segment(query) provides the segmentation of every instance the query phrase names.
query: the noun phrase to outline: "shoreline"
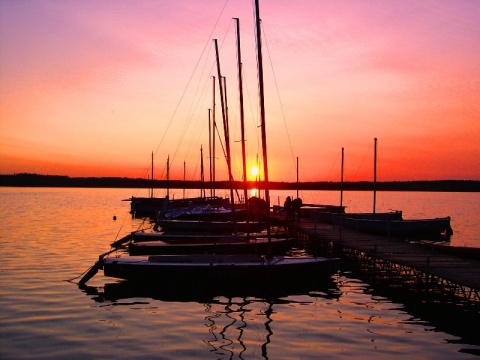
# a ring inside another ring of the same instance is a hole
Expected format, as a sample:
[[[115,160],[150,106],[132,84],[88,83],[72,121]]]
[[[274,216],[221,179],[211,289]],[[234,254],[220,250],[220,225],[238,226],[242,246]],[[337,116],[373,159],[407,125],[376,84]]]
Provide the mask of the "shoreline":
[[[208,182],[175,180],[155,180],[113,177],[74,177],[55,175],[21,174],[13,175],[0,175],[0,186],[7,187],[69,187],[92,188],[153,188],[190,189],[229,189],[231,184],[227,181],[217,181],[213,183]],[[376,191],[401,191],[444,192],[480,192],[480,180],[419,180],[417,181],[389,181],[373,183],[369,181],[349,182],[328,182],[324,181],[314,182],[287,182],[269,181],[269,190],[320,190],[373,191],[375,186]],[[247,189],[265,189],[263,181],[247,181]],[[233,189],[243,189],[244,185],[242,181],[234,181]]]

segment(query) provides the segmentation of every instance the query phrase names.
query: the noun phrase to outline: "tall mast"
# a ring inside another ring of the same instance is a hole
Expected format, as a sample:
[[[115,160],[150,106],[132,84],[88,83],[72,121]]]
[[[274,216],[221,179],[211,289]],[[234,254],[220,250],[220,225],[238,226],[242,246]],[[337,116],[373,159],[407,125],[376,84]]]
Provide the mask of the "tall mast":
[[[215,197],[215,186],[214,186],[216,179],[215,160],[216,162],[215,155],[216,157],[215,141],[216,135],[215,137],[216,123],[216,116],[215,118],[216,112],[215,91],[215,76],[212,76],[213,84],[212,89],[213,89],[212,118],[212,178],[213,184],[212,182],[213,192],[213,197]]]
[[[267,154],[266,134],[265,117],[264,92],[263,73],[263,66],[261,42],[261,23],[259,9],[259,0],[255,0],[256,31],[257,45],[258,76],[259,86],[260,105],[261,127],[262,140],[264,173],[265,195],[265,199],[267,206],[266,218],[267,226],[267,231],[269,244],[271,244],[270,217],[270,206],[269,183],[268,171]],[[271,256],[271,246],[269,246],[269,256]]]
[[[237,42],[237,50],[238,72],[239,99],[240,105],[241,134],[242,151],[243,173],[244,194],[244,198],[246,213],[247,233],[247,237],[249,233],[249,225],[248,227],[249,220],[248,197],[247,181],[246,158],[245,134],[244,117],[243,91],[242,72],[241,50],[240,37],[240,31],[239,18],[234,18],[236,22]]]
[[[373,188],[374,186],[373,193],[373,214],[377,213],[376,212],[376,191],[377,171],[377,138],[374,138],[374,181]]]
[[[217,39],[214,39],[215,49],[216,53],[217,71],[220,93],[222,110],[222,114],[224,129],[225,145],[226,147],[227,165],[229,175],[231,204],[232,210],[232,220],[235,224],[235,211],[233,189],[233,178],[232,174],[230,153],[229,136],[229,129],[228,124],[227,111],[225,101],[226,100],[223,89],[222,79],[220,65],[219,55],[218,48]]]
[[[184,184],[183,185],[183,199],[185,199],[185,189],[186,173],[186,161],[184,161],[183,172],[184,176],[183,177]]]

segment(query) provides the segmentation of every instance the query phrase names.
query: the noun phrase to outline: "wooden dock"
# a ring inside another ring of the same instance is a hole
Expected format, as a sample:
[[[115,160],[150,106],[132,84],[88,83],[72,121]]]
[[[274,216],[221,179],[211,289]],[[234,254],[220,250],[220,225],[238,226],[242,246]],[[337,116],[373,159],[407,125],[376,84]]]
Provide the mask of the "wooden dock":
[[[418,243],[414,243],[403,240],[363,233],[315,221],[314,216],[308,218],[302,217],[290,225],[290,229],[306,237],[314,243],[328,243],[337,250],[336,254],[354,254],[359,259],[367,258],[376,262],[374,266],[378,268],[379,264],[387,264],[391,268],[393,264],[396,269],[396,276],[401,272],[410,274],[414,272],[418,276],[439,282],[443,284],[448,283],[450,288],[454,288],[470,301],[480,302],[480,261],[447,254],[436,251],[432,248]],[[282,222],[285,217],[273,215],[275,221]]]

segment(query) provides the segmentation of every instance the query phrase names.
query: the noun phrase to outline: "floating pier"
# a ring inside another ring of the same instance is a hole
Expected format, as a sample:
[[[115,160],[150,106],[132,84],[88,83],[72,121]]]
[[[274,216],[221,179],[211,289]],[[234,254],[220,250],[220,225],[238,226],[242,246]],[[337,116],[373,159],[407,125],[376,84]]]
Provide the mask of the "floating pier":
[[[287,226],[295,235],[308,241],[314,249],[327,249],[344,260],[353,262],[371,276],[388,282],[388,286],[407,287],[429,294],[435,294],[436,298],[445,299],[446,302],[454,302],[458,304],[480,306],[480,261],[443,253],[425,245],[394,238],[374,235],[360,232],[316,221],[314,210],[305,217],[301,217]],[[284,222],[285,216],[272,215],[277,222]]]

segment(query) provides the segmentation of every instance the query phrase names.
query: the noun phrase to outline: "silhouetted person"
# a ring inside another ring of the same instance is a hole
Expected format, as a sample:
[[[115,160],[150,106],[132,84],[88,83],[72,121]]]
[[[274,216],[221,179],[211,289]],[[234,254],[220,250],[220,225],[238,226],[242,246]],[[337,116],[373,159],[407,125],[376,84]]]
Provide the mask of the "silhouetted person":
[[[293,213],[292,217],[294,217],[296,215],[297,215],[297,219],[300,220],[300,209],[303,204],[301,199],[299,198],[297,198],[293,200],[291,205],[292,207],[292,213]]]
[[[286,222],[288,223],[292,221],[293,220],[292,201],[289,195],[287,197],[284,203],[284,207],[286,214]]]

